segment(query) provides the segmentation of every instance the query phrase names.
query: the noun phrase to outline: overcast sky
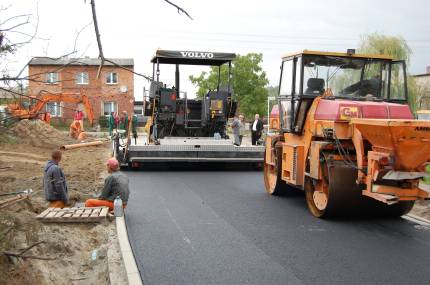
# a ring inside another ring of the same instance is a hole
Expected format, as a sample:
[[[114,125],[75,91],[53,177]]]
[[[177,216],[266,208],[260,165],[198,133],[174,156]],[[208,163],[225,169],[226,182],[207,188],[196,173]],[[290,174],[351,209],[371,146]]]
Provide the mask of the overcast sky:
[[[230,52],[245,54],[251,52],[263,53],[264,59],[263,67],[267,74],[271,85],[277,85],[281,55],[290,52],[305,49],[344,51],[348,48],[356,48],[362,35],[375,32],[390,35],[402,36],[407,40],[413,51],[410,68],[411,74],[424,73],[426,66],[430,65],[430,0],[411,0],[407,1],[385,0],[374,1],[370,0],[351,1],[331,0],[318,1],[280,0],[251,1],[241,0],[171,0],[189,12],[193,20],[177,13],[176,9],[162,0],[130,1],[97,0],[96,7],[105,57],[117,57],[134,58],[136,71],[147,74],[152,74],[152,66],[149,61],[157,48],[167,49]],[[78,31],[92,22],[90,1],[78,0],[2,0],[1,6],[11,6],[8,10],[0,13],[0,20],[19,14],[30,13],[34,15],[32,22],[36,22],[36,7],[38,7],[39,17],[38,36],[45,39],[38,39],[22,48],[14,57],[10,57],[8,66],[12,74],[18,70],[33,56],[60,56],[73,50],[75,38]],[[77,41],[77,55],[98,57],[97,46],[93,26],[89,25],[81,32]],[[193,90],[187,79],[189,74],[198,74],[205,68],[191,67],[182,70],[181,86],[192,94]],[[147,83],[143,79],[135,77],[135,95],[137,99],[141,98],[143,85]],[[174,83],[174,71],[161,68],[162,78],[165,83]],[[34,27],[29,26],[24,30],[30,33]]]

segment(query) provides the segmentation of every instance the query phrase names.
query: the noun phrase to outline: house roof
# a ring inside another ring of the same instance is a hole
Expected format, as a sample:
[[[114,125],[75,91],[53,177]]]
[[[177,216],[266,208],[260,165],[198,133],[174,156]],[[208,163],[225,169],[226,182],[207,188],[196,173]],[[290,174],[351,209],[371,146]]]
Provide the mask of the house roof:
[[[29,65],[61,65],[84,66],[99,66],[102,61],[98,58],[59,58],[59,59],[47,57],[33,57],[29,63]],[[124,66],[134,66],[134,58],[108,58],[112,61],[119,65]],[[109,62],[105,62],[104,65],[107,66],[113,66],[113,64]]]
[[[393,60],[393,58],[387,55],[371,54],[350,54],[338,52],[328,52],[320,51],[304,50],[302,51],[286,54],[281,58],[285,59],[293,56],[306,55],[315,55],[328,56],[332,56],[336,57],[337,56],[342,57],[363,58],[368,58],[386,60]]]

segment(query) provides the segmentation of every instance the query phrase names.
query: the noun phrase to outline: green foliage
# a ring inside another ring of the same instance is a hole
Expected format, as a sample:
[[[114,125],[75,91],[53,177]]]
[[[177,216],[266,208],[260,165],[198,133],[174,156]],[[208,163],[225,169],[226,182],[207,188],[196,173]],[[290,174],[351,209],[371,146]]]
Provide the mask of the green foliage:
[[[108,118],[105,116],[100,116],[99,119],[99,121],[98,121],[101,128],[107,128],[108,126]]]
[[[392,36],[382,35],[378,33],[374,33],[363,36],[361,42],[359,49],[359,53],[380,54],[392,56],[396,60],[404,60],[409,63],[412,51],[407,42],[403,37],[399,36]]]
[[[14,137],[13,136],[8,134],[5,130],[7,130],[3,127],[0,127],[0,144],[17,144],[18,142],[18,140]]]
[[[410,76],[409,75],[407,79],[408,99],[408,103],[411,109],[414,113],[418,110],[419,110],[421,106],[420,102],[422,98],[422,94],[416,82],[414,77]]]
[[[277,97],[278,95],[279,90],[279,86],[269,86],[266,88],[268,92],[268,96],[271,97]]]
[[[239,112],[243,113],[247,118],[252,118],[255,113],[264,114],[266,113],[266,102],[268,94],[266,87],[268,80],[261,66],[263,57],[262,54],[250,53],[244,56],[238,55],[236,59],[232,64],[232,80],[233,98],[238,101],[239,108]],[[218,67],[211,67],[209,73],[203,72],[198,76],[190,76],[190,79],[193,84],[199,87],[197,94],[197,97],[201,98],[205,96],[209,90],[216,90],[218,82]],[[228,86],[228,66],[221,66],[221,78],[220,87],[222,88]]]
[[[409,65],[411,54],[412,56],[412,50],[409,46],[404,38],[399,36],[391,36],[383,35],[376,33],[366,35],[362,38],[359,50],[360,53],[381,54],[392,56],[396,60],[405,60],[408,65]],[[413,77],[408,74],[407,77],[409,104],[412,111],[415,112],[417,109],[419,100],[421,95]]]

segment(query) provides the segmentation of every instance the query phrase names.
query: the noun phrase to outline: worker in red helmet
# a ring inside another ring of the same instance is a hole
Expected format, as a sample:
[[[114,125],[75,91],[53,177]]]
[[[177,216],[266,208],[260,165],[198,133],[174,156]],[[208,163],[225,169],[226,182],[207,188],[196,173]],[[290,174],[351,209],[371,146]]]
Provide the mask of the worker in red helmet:
[[[82,130],[84,130],[84,123],[83,125],[84,113],[82,112],[83,111],[79,109],[75,111],[74,117],[74,121],[78,121],[80,123],[81,129]]]
[[[123,203],[123,207],[125,208],[127,204],[129,196],[129,181],[126,175],[119,171],[119,162],[114,158],[110,158],[106,163],[107,170],[110,175],[105,178],[104,186],[101,193],[97,199],[88,199],[85,203],[85,207],[99,207],[104,206],[109,207],[110,210],[113,210],[114,206],[114,202],[115,198],[120,197]]]

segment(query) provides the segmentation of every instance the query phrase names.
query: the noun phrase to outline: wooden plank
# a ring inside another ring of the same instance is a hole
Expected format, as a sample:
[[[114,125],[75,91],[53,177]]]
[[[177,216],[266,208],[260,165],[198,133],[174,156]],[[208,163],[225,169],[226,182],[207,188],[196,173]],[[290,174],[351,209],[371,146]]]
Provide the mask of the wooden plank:
[[[98,217],[101,210],[101,208],[94,208],[91,214],[91,217]]]
[[[43,222],[47,222],[51,223],[56,222],[68,223],[75,222],[81,222],[85,223],[94,222],[99,222],[105,218],[108,213],[109,209],[107,207],[87,208],[77,208],[66,208],[62,209],[52,208],[47,209],[42,213],[38,216],[42,216],[38,219]]]
[[[57,211],[53,218],[57,218],[61,217],[64,213],[64,211]]]
[[[51,209],[52,208],[47,208],[47,209],[43,211],[43,212],[36,216],[36,219],[40,219],[44,217],[49,213],[50,213]]]
[[[83,209],[80,209],[76,211],[75,212],[73,215],[74,219],[75,217],[78,218],[76,217],[81,217],[81,216],[84,211]]]
[[[104,207],[101,211],[100,214],[101,217],[106,217],[109,211],[109,208],[108,207]]]
[[[44,217],[47,219],[49,219],[55,216],[57,213],[56,211],[52,211],[52,210]]]

